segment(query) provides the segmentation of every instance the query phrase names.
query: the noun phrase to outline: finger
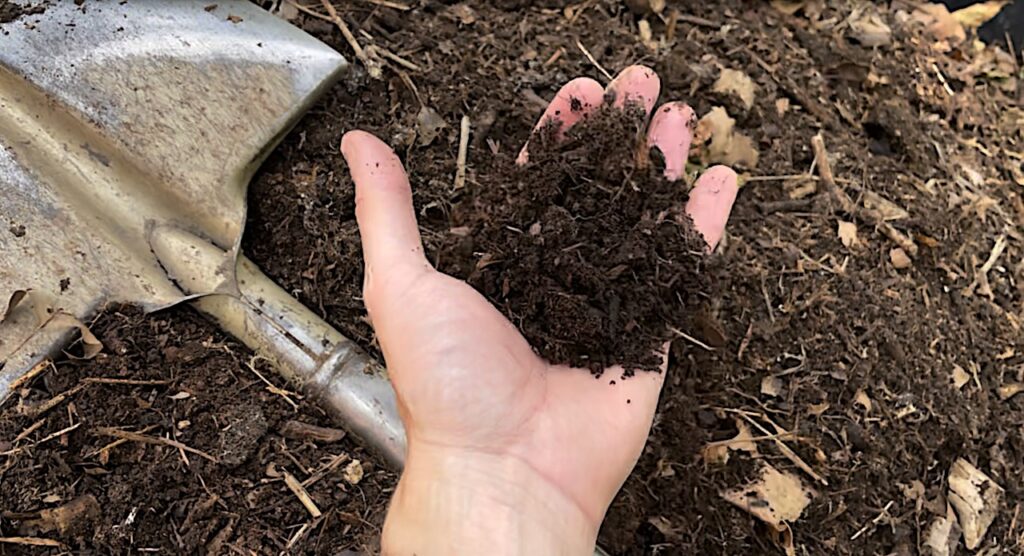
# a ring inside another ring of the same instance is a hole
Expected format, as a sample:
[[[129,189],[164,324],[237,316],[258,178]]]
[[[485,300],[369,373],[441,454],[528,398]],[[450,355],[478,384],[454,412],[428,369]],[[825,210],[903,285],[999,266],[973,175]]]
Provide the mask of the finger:
[[[589,78],[577,78],[564,85],[549,104],[534,129],[535,132],[551,122],[557,122],[559,126],[558,134],[563,134],[571,127],[598,108],[603,103],[604,90],[598,82]],[[529,155],[528,151],[529,141],[521,150],[516,162],[521,165],[527,163]]]
[[[619,108],[624,108],[631,104],[639,104],[649,116],[660,94],[660,79],[654,70],[648,67],[640,65],[634,65],[628,67],[618,74],[609,85],[605,94],[605,101]]]
[[[401,162],[392,149],[372,134],[361,131],[354,131],[346,134],[342,139],[341,150],[348,164],[356,190],[356,213],[368,276],[371,270],[390,272],[405,268],[421,268],[427,266],[412,201],[412,193],[408,178]]]
[[[694,111],[686,104],[681,102],[670,102],[659,107],[653,117],[648,130],[648,137],[647,141],[650,148],[656,148],[661,152],[665,165],[664,174],[665,178],[671,181],[676,181],[685,175],[686,164],[693,137],[693,132],[696,119]]]
[[[737,174],[731,169],[724,166],[716,166],[707,170],[698,180],[690,194],[690,198],[686,207],[686,212],[692,219],[696,230],[702,234],[708,244],[709,250],[713,250],[722,236],[738,191]]]

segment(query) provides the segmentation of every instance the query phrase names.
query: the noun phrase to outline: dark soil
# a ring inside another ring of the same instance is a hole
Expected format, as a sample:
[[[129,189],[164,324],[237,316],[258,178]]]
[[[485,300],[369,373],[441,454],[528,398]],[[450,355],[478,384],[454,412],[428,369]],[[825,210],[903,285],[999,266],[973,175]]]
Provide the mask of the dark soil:
[[[0,417],[0,452],[22,449],[13,455],[0,456],[0,537],[25,536],[58,539],[75,553],[126,554],[147,550],[167,554],[342,554],[345,550],[376,551],[375,540],[395,478],[349,439],[323,441],[295,432],[294,421],[330,427],[322,412],[293,395],[290,401],[272,392],[248,365],[273,380],[273,370],[252,360],[252,354],[189,309],[181,308],[147,317],[134,308],[108,310],[92,327],[107,349],[93,361],[65,361],[12,396]],[[104,430],[115,429],[176,441],[215,459],[163,445],[131,441],[109,446],[119,439]],[[314,520],[283,482],[284,472],[302,481],[323,515]],[[42,550],[0,543],[0,554],[39,554]],[[364,473],[357,485],[346,480],[345,472],[354,460]],[[65,401],[40,414],[41,405],[63,393],[71,393]],[[110,379],[146,382],[136,385],[89,382]],[[75,430],[49,438],[74,424]]]
[[[928,526],[945,511],[948,469],[958,457],[971,462],[1007,491],[985,542],[989,554],[1024,555],[1024,396],[1001,400],[998,387],[1024,381],[1024,249],[1024,159],[1019,65],[990,51],[933,40],[908,15],[913,9],[900,1],[879,6],[879,18],[894,31],[891,43],[869,49],[852,37],[847,19],[866,4],[832,0],[787,17],[764,2],[669,2],[684,15],[665,46],[652,51],[638,36],[640,17],[615,0],[583,2],[504,0],[453,5],[435,0],[418,0],[405,12],[366,2],[334,3],[360,37],[421,67],[388,69],[384,82],[369,79],[358,63],[284,142],[252,184],[245,250],[268,274],[356,341],[376,353],[361,298],[362,269],[352,186],[337,145],[345,130],[371,130],[396,147],[410,171],[425,244],[434,261],[450,241],[461,203],[524,144],[546,101],[564,83],[580,74],[601,78],[577,47],[578,40],[612,73],[633,63],[647,63],[662,75],[664,100],[685,99],[700,116],[723,105],[761,152],[760,164],[747,175],[725,237],[705,274],[716,282],[716,294],[682,331],[699,338],[707,327],[722,337],[714,352],[677,339],[651,439],[638,466],[609,510],[599,541],[612,554],[782,554],[763,523],[721,499],[719,492],[744,484],[759,461],[798,476],[817,493],[793,528],[797,554],[921,555]],[[109,315],[98,323],[109,360],[62,363],[25,393],[29,402],[49,399],[89,376],[126,376],[175,381],[160,387],[88,386],[50,413],[19,447],[79,422],[80,428],[0,463],[0,501],[13,516],[0,520],[0,536],[16,533],[38,511],[92,494],[102,511],[82,533],[44,534],[102,554],[129,546],[193,553],[224,531],[225,545],[276,554],[308,523],[296,552],[373,550],[393,476],[374,467],[356,488],[335,472],[310,488],[325,517],[314,521],[279,480],[267,474],[269,461],[301,480],[339,453],[371,463],[354,444],[281,443],[281,421],[294,418],[330,427],[308,404],[296,411],[244,367],[250,356],[184,311],[147,319]],[[735,451],[724,465],[702,459],[705,443],[736,436],[738,411],[770,430],[767,419],[798,435],[785,443],[829,484],[817,483],[771,442],[758,442],[758,456]],[[815,163],[810,138],[822,133],[838,183],[857,206],[878,205],[878,195],[906,211],[882,224],[868,212],[837,205],[821,181],[803,177]],[[219,458],[218,464],[164,447],[128,442],[112,450],[106,464],[90,454],[112,440],[88,432],[103,425],[172,438]],[[711,89],[722,68],[742,70],[758,85],[752,108]],[[467,113],[474,123],[466,191],[453,191],[459,119]],[[8,403],[0,420],[0,443],[9,442],[36,421]],[[434,141],[418,144],[416,116],[427,105],[448,124]],[[352,58],[337,28],[302,15],[294,22]],[[914,243],[918,252],[897,269],[893,230]],[[836,231],[840,221],[856,225],[858,241],[844,243]],[[979,271],[1001,237],[1008,245],[986,274]],[[251,424],[250,434],[228,439],[227,421]],[[134,506],[140,508],[130,536],[116,536]],[[647,16],[656,40],[669,31],[660,17]],[[952,377],[959,368],[970,379],[957,388]],[[211,492],[222,499],[205,510]],[[503,235],[480,239],[501,245]]]
[[[453,209],[450,234],[435,255],[438,269],[467,281],[484,294],[518,326],[540,355],[551,363],[590,368],[597,376],[612,365],[621,365],[629,375],[636,369],[659,370],[662,345],[671,338],[670,329],[689,328],[687,307],[698,306],[709,287],[701,272],[705,242],[682,210],[688,197],[685,184],[667,182],[660,176],[661,168],[637,168],[637,138],[646,126],[644,110],[634,107],[626,111],[604,108],[570,130],[564,141],[557,141],[558,127],[548,125],[533,138],[530,161],[520,169],[509,156],[497,158],[493,167],[482,173]]]

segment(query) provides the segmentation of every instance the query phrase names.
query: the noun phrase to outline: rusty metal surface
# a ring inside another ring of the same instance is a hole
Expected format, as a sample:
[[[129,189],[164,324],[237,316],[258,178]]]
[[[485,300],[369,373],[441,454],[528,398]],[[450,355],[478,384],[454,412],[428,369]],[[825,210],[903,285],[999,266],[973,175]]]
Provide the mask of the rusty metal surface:
[[[316,98],[345,68],[345,60],[329,47],[246,1],[217,1],[217,8],[207,12],[208,2],[169,0],[146,2],[51,3],[44,12],[0,25],[0,318],[14,292],[29,290],[37,310],[63,311],[84,319],[109,302],[130,302],[153,308],[179,302],[187,296],[169,279],[150,249],[148,232],[158,225],[174,225],[208,240],[224,252],[223,266],[232,274],[245,218],[245,192],[250,177],[264,158]],[[60,350],[70,331],[41,325],[30,303],[21,303],[0,324],[0,401],[7,395],[10,383],[43,357]],[[233,279],[222,286],[234,290]]]

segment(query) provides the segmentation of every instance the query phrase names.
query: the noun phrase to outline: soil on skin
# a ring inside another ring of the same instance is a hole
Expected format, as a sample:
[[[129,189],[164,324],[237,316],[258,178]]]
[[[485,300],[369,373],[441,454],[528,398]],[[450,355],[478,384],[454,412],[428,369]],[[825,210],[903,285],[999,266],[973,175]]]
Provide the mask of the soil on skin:
[[[0,23],[8,23],[26,15],[42,14],[45,10],[45,5],[24,6],[20,4],[7,0],[0,0]]]
[[[186,307],[146,317],[133,308],[109,309],[91,328],[106,346],[103,354],[91,361],[65,361],[14,394],[0,414],[0,453],[21,449],[16,454],[0,456],[0,537],[24,536],[59,540],[75,553],[128,554],[147,549],[165,554],[343,554],[345,550],[373,553],[379,547],[374,543],[395,478],[349,438],[324,442],[288,433],[291,420],[331,428],[320,409],[291,394],[289,399],[273,393],[248,365],[283,388],[271,368]],[[175,441],[215,459],[173,447],[133,441],[120,442],[103,429],[115,429]],[[285,484],[282,474],[290,473],[303,483],[323,516],[314,519]],[[0,543],[0,554],[41,554],[49,550]],[[352,464],[361,468],[362,478],[354,485],[345,477]],[[66,392],[67,399],[41,414],[41,405]],[[142,381],[147,384],[115,384],[89,381],[99,379]],[[66,434],[52,435],[77,424]]]
[[[700,19],[679,20],[672,39],[654,51],[639,36],[640,17],[615,0],[577,3],[513,0],[459,4],[418,0],[402,11],[368,2],[334,3],[358,37],[417,65],[387,70],[384,81],[370,80],[358,62],[276,151],[252,184],[245,250],[269,275],[359,343],[377,354],[361,300],[362,262],[354,213],[354,191],[337,145],[343,132],[361,127],[393,144],[411,172],[422,234],[433,260],[452,239],[457,207],[524,143],[547,101],[563,83],[581,74],[602,78],[576,45],[578,40],[611,73],[634,63],[647,63],[663,77],[663,100],[686,99],[700,116],[722,105],[761,152],[760,163],[746,173],[727,234],[704,271],[718,292],[683,333],[706,342],[717,336],[713,352],[681,339],[673,342],[668,375],[650,440],[636,469],[610,508],[598,540],[612,554],[782,554],[766,524],[720,498],[720,492],[743,485],[763,462],[798,477],[816,492],[805,512],[791,524],[798,555],[923,555],[929,526],[946,511],[949,469],[959,457],[968,460],[1006,491],[984,542],[988,554],[1024,555],[1024,395],[1002,400],[998,388],[1024,381],[1024,269],[1021,80],[1008,56],[933,39],[909,17],[912,8],[898,1],[874,8],[893,32],[891,43],[867,48],[855,38],[848,19],[868,4],[836,0],[788,17],[764,2],[669,2],[669,8]],[[0,517],[0,536],[15,535],[28,515],[91,493],[102,510],[82,532],[37,534],[98,552],[163,546],[166,552],[197,552],[219,537],[244,552],[278,553],[309,523],[294,552],[337,554],[348,548],[372,554],[393,476],[373,468],[356,488],[335,472],[310,488],[325,517],[316,522],[267,468],[269,462],[303,480],[338,453],[372,463],[348,438],[339,445],[281,442],[280,425],[285,416],[330,426],[305,403],[297,412],[244,367],[250,355],[185,311],[144,318],[112,314],[97,323],[109,360],[66,362],[29,386],[28,401],[50,399],[92,375],[172,380],[166,387],[88,387],[36,420],[19,413],[17,399],[1,408],[0,443],[28,445],[80,421],[80,428],[0,461],[0,500],[13,517]],[[170,438],[223,459],[229,441],[245,461],[233,468],[162,447],[129,442],[113,449],[106,464],[93,452],[112,440],[88,432],[104,425]],[[725,464],[703,458],[706,443],[736,437],[741,423],[757,437],[792,430],[785,444],[828,484],[814,480],[772,442],[757,442],[758,454],[732,450]],[[811,137],[823,134],[837,183],[860,208],[890,202],[885,223],[836,203],[820,180],[798,177],[815,165]],[[743,71],[756,83],[753,107],[712,89],[723,67]],[[468,187],[454,192],[459,119],[466,114],[473,120]],[[328,22],[300,15],[294,22],[353,59],[338,30]],[[426,105],[448,123],[436,139],[420,143],[416,117]],[[898,257],[894,230],[915,244],[908,266]],[[669,30],[660,18],[648,15],[653,37],[660,41]],[[235,423],[254,423],[253,434],[227,438]],[[116,536],[135,507],[139,507],[130,535]],[[45,423],[15,444],[14,439],[43,417]],[[21,554],[25,549],[0,545],[0,554]],[[981,271],[1003,239],[1007,247]],[[222,499],[205,511],[211,493]]]
[[[637,165],[637,137],[645,128],[643,109],[634,106],[625,111],[604,107],[570,130],[561,141],[558,126],[547,126],[533,137],[529,162],[521,168],[508,156],[496,157],[494,165],[470,186],[453,209],[449,237],[435,253],[435,263],[440,270],[468,281],[506,314],[543,358],[552,363],[588,368],[597,375],[615,364],[623,367],[627,375],[638,369],[658,371],[663,359],[659,354],[672,329],[689,328],[687,307],[699,306],[710,288],[701,270],[705,250],[704,241],[683,211],[687,197],[686,185],[663,180],[659,167]]]

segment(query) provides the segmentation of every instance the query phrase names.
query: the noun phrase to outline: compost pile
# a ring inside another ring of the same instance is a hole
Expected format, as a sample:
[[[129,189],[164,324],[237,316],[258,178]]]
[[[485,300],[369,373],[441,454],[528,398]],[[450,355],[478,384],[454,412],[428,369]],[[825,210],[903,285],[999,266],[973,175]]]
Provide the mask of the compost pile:
[[[525,167],[503,158],[479,178],[453,210],[450,236],[436,253],[440,270],[467,280],[506,314],[523,332],[529,342],[548,362],[589,368],[596,374],[613,365],[622,365],[627,375],[638,369],[657,370],[662,358],[659,352],[673,330],[687,328],[688,307],[696,306],[709,286],[700,278],[706,244],[683,211],[687,197],[687,184],[668,182],[657,165],[647,164],[641,136],[646,124],[643,109],[604,107],[571,129],[561,141],[558,125],[546,125],[534,136]]]

